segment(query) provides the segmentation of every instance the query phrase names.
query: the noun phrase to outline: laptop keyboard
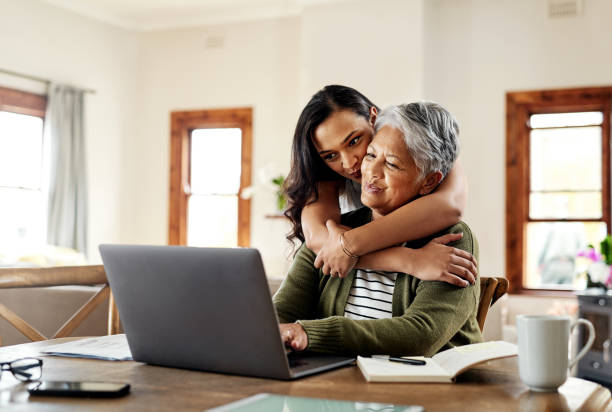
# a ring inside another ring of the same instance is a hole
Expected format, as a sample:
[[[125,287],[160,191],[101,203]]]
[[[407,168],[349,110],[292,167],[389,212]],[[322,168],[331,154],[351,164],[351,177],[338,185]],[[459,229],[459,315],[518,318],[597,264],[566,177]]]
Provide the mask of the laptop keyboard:
[[[304,356],[299,354],[299,353],[288,350],[287,355],[288,362],[290,368],[305,366],[309,364],[309,362],[304,359]]]

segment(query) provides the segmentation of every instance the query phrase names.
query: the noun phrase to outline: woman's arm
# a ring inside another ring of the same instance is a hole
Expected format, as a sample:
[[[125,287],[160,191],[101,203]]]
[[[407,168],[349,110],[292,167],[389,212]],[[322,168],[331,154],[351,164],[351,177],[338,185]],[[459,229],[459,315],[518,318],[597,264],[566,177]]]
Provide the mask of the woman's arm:
[[[462,233],[448,234],[434,239],[420,249],[414,249],[403,247],[393,247],[361,256],[355,267],[363,269],[377,270],[406,273],[425,281],[441,281],[462,287],[466,287],[474,284],[477,276],[477,262],[472,254],[461,249],[449,246],[445,244],[458,241],[464,236]]]
[[[406,273],[425,281],[443,281],[457,286],[464,287],[474,283],[477,275],[477,262],[475,257],[470,253],[454,247],[445,246],[449,243],[456,242],[463,238],[463,233],[452,233],[434,239],[421,249],[414,249],[402,247],[393,247],[369,253],[353,260],[346,255],[342,256],[348,259],[350,267],[343,273],[332,272],[329,266],[323,262],[319,254],[314,262],[314,267],[322,270],[323,274],[337,275],[342,278],[346,276],[353,267],[364,269]],[[330,238],[339,238],[340,234],[351,228],[337,225],[329,220],[327,226]]]
[[[461,166],[458,161],[435,192],[417,199],[401,207],[384,217],[344,233],[344,241],[348,250],[357,255],[362,255],[407,241],[423,238],[458,223],[465,208],[467,193],[467,181]]]
[[[334,181],[325,181],[318,184],[318,199],[314,202],[307,204],[304,208],[301,215],[301,220],[306,246],[317,254],[328,238],[328,234],[325,221],[330,220],[340,223],[340,211],[338,199],[339,194],[340,182]]]
[[[317,260],[314,265],[318,268],[322,268],[325,274],[338,274],[344,277],[354,266],[355,260],[350,259],[347,253],[360,256],[404,242],[425,237],[455,224],[459,221],[465,206],[467,190],[467,183],[460,164],[456,163],[454,167],[435,192],[415,200],[399,208],[388,215],[362,226],[344,232],[343,239],[344,246],[340,243],[339,236],[333,231],[335,219],[327,221],[327,237],[324,243],[317,252]],[[370,263],[376,265],[376,260]],[[375,266],[376,269],[383,269]]]
[[[312,263],[315,257],[314,253],[302,244],[295,257],[287,275],[278,290],[274,295],[272,299],[280,323],[288,323],[293,322],[299,319],[313,319],[316,315],[316,310],[319,297],[319,284],[320,278],[318,270],[313,267]],[[329,278],[323,280],[328,282]]]

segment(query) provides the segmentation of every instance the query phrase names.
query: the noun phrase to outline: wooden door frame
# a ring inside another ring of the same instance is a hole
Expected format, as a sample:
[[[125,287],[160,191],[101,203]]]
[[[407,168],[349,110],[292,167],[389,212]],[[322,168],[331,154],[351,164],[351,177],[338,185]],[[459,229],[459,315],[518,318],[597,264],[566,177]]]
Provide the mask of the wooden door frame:
[[[169,220],[168,244],[173,245],[187,245],[187,206],[190,193],[190,166],[189,161],[191,132],[196,129],[209,128],[240,128],[242,132],[241,167],[240,189],[238,195],[238,246],[246,247],[250,246],[250,199],[244,199],[240,197],[242,190],[251,185],[252,129],[252,108],[230,108],[226,109],[218,109],[171,112],[170,163]]]

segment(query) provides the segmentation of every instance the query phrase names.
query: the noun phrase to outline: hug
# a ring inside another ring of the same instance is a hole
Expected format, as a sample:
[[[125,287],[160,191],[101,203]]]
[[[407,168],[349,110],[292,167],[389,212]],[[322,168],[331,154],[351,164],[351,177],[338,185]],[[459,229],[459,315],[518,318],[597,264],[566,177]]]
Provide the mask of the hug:
[[[368,267],[367,259],[360,259],[345,248],[340,235],[339,243],[349,257],[357,259],[352,270],[342,276],[328,276],[316,261],[317,256],[304,242],[299,249],[287,276],[273,299],[280,323],[281,335],[286,344],[295,350],[352,355],[386,354],[431,356],[441,350],[483,341],[476,317],[480,291],[478,280],[463,288],[440,281],[425,281],[410,273],[382,270],[378,267]],[[401,207],[432,194],[452,168],[458,154],[458,126],[453,116],[441,106],[429,101],[388,107],[378,114],[374,123],[375,132],[361,163],[361,208],[341,215],[341,228],[351,229],[379,220]],[[414,255],[450,242],[453,249],[478,257],[478,244],[469,227],[462,221],[434,234],[395,245]]]

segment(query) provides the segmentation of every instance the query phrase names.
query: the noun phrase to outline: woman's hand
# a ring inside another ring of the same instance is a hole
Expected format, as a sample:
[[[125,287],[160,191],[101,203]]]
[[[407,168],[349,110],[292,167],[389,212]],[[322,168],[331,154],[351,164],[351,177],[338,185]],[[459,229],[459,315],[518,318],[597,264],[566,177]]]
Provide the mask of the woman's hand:
[[[321,268],[324,275],[338,276],[344,279],[354,267],[359,258],[353,258],[349,256],[343,251],[339,236],[344,232],[351,229],[347,227],[342,226],[331,220],[327,220],[326,225],[328,233],[328,238],[317,255],[314,265],[317,269]]]
[[[308,345],[308,339],[307,335],[302,326],[298,323],[292,323],[288,324],[279,324],[279,328],[282,340],[286,347],[293,349],[295,351],[301,351],[305,350]]]
[[[446,244],[461,239],[462,233],[449,234],[433,239],[421,249],[416,249],[411,263],[412,267],[411,274],[419,279],[427,281],[443,281],[458,286],[464,287],[475,283],[477,272],[477,263],[472,254],[463,250],[452,247],[446,246]]]

